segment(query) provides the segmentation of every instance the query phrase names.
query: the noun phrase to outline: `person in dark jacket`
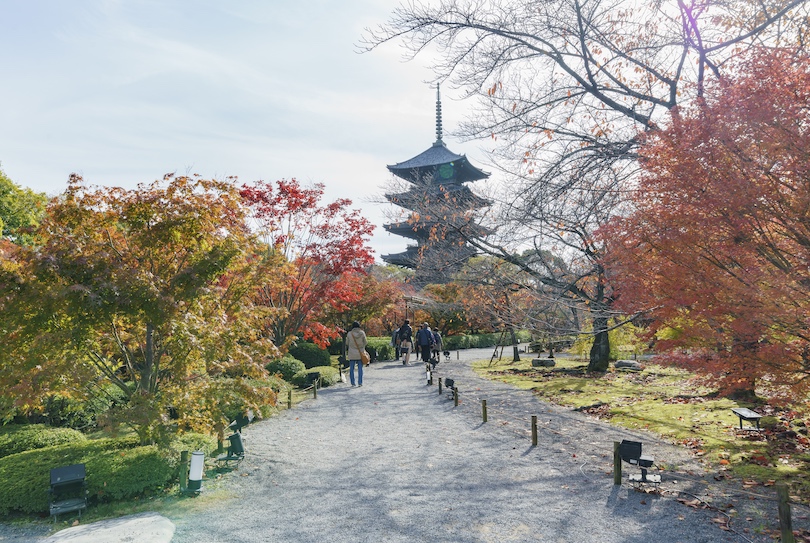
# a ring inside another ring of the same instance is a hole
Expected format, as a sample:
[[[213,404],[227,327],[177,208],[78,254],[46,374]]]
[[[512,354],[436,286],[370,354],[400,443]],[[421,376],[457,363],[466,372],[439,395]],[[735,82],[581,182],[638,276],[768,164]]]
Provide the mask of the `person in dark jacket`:
[[[409,323],[410,322],[407,318],[399,330],[400,352],[403,357],[403,365],[408,365],[409,361],[413,338],[412,337],[412,329]]]
[[[430,360],[432,349],[434,342],[433,334],[428,324],[425,321],[416,335],[416,340],[419,346],[423,362],[428,363]]]

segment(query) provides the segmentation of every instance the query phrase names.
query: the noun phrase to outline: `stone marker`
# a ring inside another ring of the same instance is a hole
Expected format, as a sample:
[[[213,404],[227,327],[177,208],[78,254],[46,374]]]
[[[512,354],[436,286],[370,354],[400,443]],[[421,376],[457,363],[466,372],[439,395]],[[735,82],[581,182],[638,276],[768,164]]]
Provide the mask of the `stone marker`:
[[[638,361],[630,360],[617,360],[614,365],[616,369],[626,369],[639,371],[642,370],[642,365]]]
[[[536,358],[531,361],[533,367],[554,367],[556,364],[555,359],[551,358]]]

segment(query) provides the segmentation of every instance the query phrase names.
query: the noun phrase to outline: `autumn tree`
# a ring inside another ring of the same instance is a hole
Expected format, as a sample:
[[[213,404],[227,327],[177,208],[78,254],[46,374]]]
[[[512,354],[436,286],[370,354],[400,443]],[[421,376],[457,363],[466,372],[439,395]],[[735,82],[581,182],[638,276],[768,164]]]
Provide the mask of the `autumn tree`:
[[[757,379],[768,377],[769,386],[786,385],[799,395],[807,393],[810,370],[810,271],[810,222],[807,217],[810,204],[810,64],[807,57],[788,51],[762,50],[734,64],[736,74],[706,87],[705,96],[691,107],[673,110],[670,127],[649,137],[643,149],[644,176],[633,196],[635,211],[625,219],[617,220],[601,233],[609,246],[611,281],[617,287],[618,305],[627,312],[644,312],[659,335],[660,349],[678,349],[674,357],[691,366],[708,370],[719,376],[724,390],[752,394]]]
[[[130,424],[144,442],[153,442],[175,427],[210,430],[236,407],[257,407],[273,399],[272,390],[254,385],[249,378],[266,376],[262,363],[268,354],[276,352],[271,340],[256,333],[262,314],[250,304],[257,273],[268,275],[255,251],[238,193],[230,183],[186,177],[171,177],[132,190],[89,187],[75,174],[66,192],[51,202],[37,234],[40,244],[37,248],[19,248],[3,259],[0,274],[0,325],[6,346],[0,354],[3,389],[15,398],[16,409],[26,411],[37,407],[45,395],[58,392],[76,398],[98,393],[97,386],[108,381],[121,389],[128,402],[109,418]]]
[[[374,226],[358,211],[349,209],[351,201],[343,198],[323,205],[320,201],[325,191],[321,183],[308,188],[293,180],[278,180],[275,184],[261,181],[243,186],[240,194],[251,210],[252,217],[269,253],[280,255],[286,262],[281,283],[270,281],[260,290],[256,303],[278,311],[278,316],[270,324],[269,330],[278,345],[283,345],[300,335],[323,346],[340,333],[340,327],[334,324],[324,324],[330,312],[340,311],[361,298],[362,292],[354,275],[363,274],[374,261],[368,242]]]
[[[343,329],[344,332],[348,331],[352,322],[357,321],[361,323],[368,336],[387,335],[388,331],[381,320],[401,301],[402,295],[399,282],[393,280],[384,273],[376,265],[371,267],[364,273],[346,274],[343,279],[349,283],[351,290],[358,293],[357,298],[350,303],[331,306],[328,310],[323,322],[328,325]]]
[[[537,283],[535,276],[527,273],[520,267],[490,256],[473,258],[456,277],[456,281],[466,291],[465,304],[469,316],[480,314],[489,321],[489,326],[508,333],[511,344],[515,346],[513,355],[515,360],[519,360],[517,349],[517,330],[528,330],[546,345],[576,335],[579,331],[577,304],[573,304],[573,311],[571,311],[565,297],[561,297],[557,290]]]
[[[8,178],[4,172],[0,169],[0,231],[4,237],[18,243],[30,243],[32,232],[40,222],[47,202],[47,197],[43,194],[21,187]]]
[[[592,317],[594,341],[589,369],[606,370],[610,351],[607,331],[612,301],[602,258],[605,248],[594,240],[593,232],[627,208],[626,195],[637,175],[640,134],[657,130],[669,110],[702,94],[707,81],[721,77],[730,58],[753,46],[789,46],[801,49],[807,41],[807,3],[802,0],[661,3],[656,1],[626,3],[597,0],[508,1],[440,0],[434,2],[414,1],[395,10],[388,23],[367,31],[363,44],[370,50],[390,41],[400,42],[413,57],[425,51],[437,52],[433,66],[437,81],[450,80],[477,106],[458,132],[459,136],[490,141],[492,162],[508,181],[508,188],[496,202],[498,211],[488,226],[498,234],[481,240],[469,235],[466,240],[480,252],[493,255],[534,274],[538,282],[557,291]],[[518,257],[529,246],[539,258],[550,252],[565,260],[569,275],[546,274],[543,260],[527,261]]]

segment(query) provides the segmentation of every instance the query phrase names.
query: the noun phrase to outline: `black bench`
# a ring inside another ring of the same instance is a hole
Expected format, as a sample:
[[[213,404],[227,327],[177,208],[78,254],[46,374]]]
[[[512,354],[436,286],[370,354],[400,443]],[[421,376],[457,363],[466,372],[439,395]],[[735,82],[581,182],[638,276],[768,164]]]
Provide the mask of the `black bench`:
[[[758,431],[761,429],[759,425],[759,420],[763,416],[747,408],[731,408],[732,412],[739,417],[740,421],[740,430],[754,430]],[[743,428],[743,420],[748,421],[753,421],[756,423],[756,427]]]
[[[50,513],[56,521],[59,514],[78,511],[80,516],[82,510],[86,509],[87,505],[86,473],[84,463],[54,468],[50,470],[49,507]]]
[[[661,480],[661,475],[648,475],[648,469],[654,465],[654,458],[650,456],[646,456],[642,454],[642,443],[628,440],[623,440],[619,447],[619,455],[623,461],[640,468],[641,475],[628,475],[629,481],[637,483],[645,483],[660,484]]]
[[[227,448],[226,454],[218,456],[216,460],[219,468],[230,468],[232,463],[237,468],[243,459],[244,461],[245,453],[244,446],[241,433],[236,432],[227,437],[229,444]]]

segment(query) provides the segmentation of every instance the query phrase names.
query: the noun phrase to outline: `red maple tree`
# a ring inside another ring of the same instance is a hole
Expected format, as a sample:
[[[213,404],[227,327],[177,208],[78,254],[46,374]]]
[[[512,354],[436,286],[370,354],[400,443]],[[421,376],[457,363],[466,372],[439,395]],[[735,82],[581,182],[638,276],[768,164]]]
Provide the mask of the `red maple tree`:
[[[810,371],[810,303],[810,80],[807,59],[771,50],[740,60],[736,76],[707,89],[706,97],[687,110],[673,110],[669,129],[651,134],[643,150],[644,173],[634,197],[635,212],[599,232],[607,244],[611,284],[615,287],[616,306],[628,312],[643,311],[653,319],[652,329],[658,333],[658,347],[669,349],[671,358],[715,373],[725,392],[753,392],[757,380],[765,377],[771,386],[769,394],[807,393]]]
[[[353,274],[364,274],[374,260],[368,242],[374,227],[359,211],[350,209],[351,199],[338,199],[331,203],[320,204],[325,189],[322,183],[309,188],[301,186],[295,179],[287,180],[282,179],[272,183],[260,181],[242,186],[240,194],[251,210],[259,232],[270,250],[282,255],[288,264],[281,286],[276,282],[268,283],[259,294],[259,302],[278,311],[278,316],[269,324],[275,341],[279,346],[293,339],[299,334],[323,346],[340,334],[340,327],[334,324],[324,324],[330,314],[341,311],[361,297],[360,283],[346,279]]]

